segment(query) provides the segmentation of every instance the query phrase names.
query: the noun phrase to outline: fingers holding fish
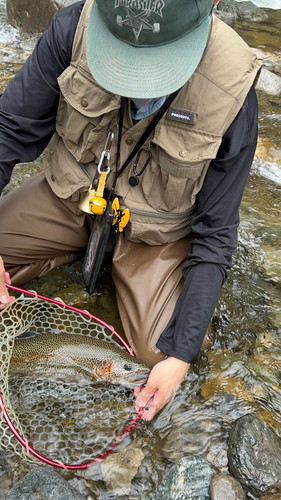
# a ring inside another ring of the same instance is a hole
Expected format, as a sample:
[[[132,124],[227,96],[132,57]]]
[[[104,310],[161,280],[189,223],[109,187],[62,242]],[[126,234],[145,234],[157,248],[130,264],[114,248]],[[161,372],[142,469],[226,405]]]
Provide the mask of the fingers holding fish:
[[[138,387],[135,388],[136,403],[135,404],[137,412],[142,408],[144,408],[142,419],[146,420],[150,420],[174,397],[179,386],[188,371],[190,364],[173,357],[169,357],[155,365],[152,369],[145,388],[142,389]]]

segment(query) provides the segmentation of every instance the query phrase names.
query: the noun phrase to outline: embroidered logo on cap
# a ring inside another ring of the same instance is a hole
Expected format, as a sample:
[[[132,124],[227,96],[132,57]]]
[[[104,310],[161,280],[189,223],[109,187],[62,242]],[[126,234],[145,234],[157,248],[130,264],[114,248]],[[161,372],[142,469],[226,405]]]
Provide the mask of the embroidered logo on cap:
[[[192,124],[194,119],[194,113],[185,111],[178,110],[171,108],[170,107],[168,114],[168,118],[172,119],[185,123]]]
[[[162,9],[164,8],[165,4],[164,0],[115,0],[115,8],[124,7],[126,12],[126,16],[124,19],[118,15],[117,18],[117,24],[121,27],[126,26],[132,28],[136,41],[138,41],[142,29],[151,31],[154,33],[160,33],[160,24],[156,23],[150,24],[148,20],[149,17],[152,12],[163,18]],[[134,10],[140,11],[139,13],[135,13]]]

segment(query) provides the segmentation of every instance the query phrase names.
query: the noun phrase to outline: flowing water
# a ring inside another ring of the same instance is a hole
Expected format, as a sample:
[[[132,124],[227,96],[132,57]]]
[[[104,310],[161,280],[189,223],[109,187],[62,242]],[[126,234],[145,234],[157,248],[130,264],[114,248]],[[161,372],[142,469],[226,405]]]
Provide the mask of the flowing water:
[[[281,438],[281,400],[280,379],[281,357],[281,163],[281,98],[259,94],[259,147],[247,184],[240,211],[241,218],[238,249],[233,259],[233,266],[227,282],[221,292],[213,319],[214,347],[203,355],[192,368],[174,401],[168,405],[152,423],[139,425],[122,445],[122,449],[129,445],[142,450],[144,457],[131,486],[130,491],[120,490],[120,498],[131,500],[145,496],[157,486],[173,462],[185,455],[204,455],[216,469],[222,471],[227,469],[227,440],[232,422],[247,412],[254,412]],[[117,331],[122,332],[109,268],[105,267],[96,293],[91,297],[86,293],[81,277],[81,262],[68,269],[57,270],[42,278],[29,283],[26,287],[48,296],[59,297],[66,302],[88,310],[114,326]],[[0,0],[0,91],[4,90],[9,81],[20,67],[34,46],[37,37],[20,33],[6,23],[5,0]],[[233,26],[250,45],[281,58],[280,41],[281,13],[277,11],[267,21],[259,24],[242,23]],[[103,476],[63,472],[64,477],[89,500],[112,498],[109,484]],[[29,471],[31,466],[7,451],[0,449],[0,498],[4,498],[6,492]],[[32,175],[42,168],[39,160],[29,164],[17,166],[7,192],[28,179]]]

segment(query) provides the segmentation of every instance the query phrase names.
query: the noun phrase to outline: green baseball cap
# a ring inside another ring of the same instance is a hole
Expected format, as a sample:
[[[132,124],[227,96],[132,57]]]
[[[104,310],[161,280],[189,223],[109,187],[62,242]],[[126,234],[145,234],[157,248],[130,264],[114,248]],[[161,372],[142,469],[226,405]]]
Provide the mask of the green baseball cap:
[[[126,97],[137,98],[151,98],[164,96],[172,93],[186,83],[197,67],[206,47],[210,28],[210,15],[215,0],[94,0],[91,11],[87,31],[86,52],[89,69],[97,82],[109,92]]]

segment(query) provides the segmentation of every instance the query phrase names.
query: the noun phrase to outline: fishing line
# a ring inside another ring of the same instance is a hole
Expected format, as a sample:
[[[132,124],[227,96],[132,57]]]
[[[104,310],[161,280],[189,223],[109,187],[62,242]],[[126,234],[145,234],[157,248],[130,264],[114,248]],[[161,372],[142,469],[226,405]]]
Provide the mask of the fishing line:
[[[0,391],[0,408],[4,419],[9,428],[17,440],[27,451],[37,459],[47,464],[61,469],[74,470],[85,469],[101,461],[111,454],[119,443],[121,443],[126,436],[130,434],[132,430],[137,424],[142,417],[144,409],[140,408],[137,414],[128,421],[121,432],[117,432],[111,444],[106,451],[102,453],[95,458],[81,464],[67,464],[57,461],[48,458],[31,447],[18,430],[11,420],[4,403],[1,390]],[[40,295],[36,292],[22,289],[9,284],[5,283],[6,287],[11,290],[51,303],[80,314],[98,323],[110,331],[122,344],[130,355],[135,356],[132,350],[120,335],[116,332],[114,328],[87,311],[69,305],[60,300],[50,298]]]

